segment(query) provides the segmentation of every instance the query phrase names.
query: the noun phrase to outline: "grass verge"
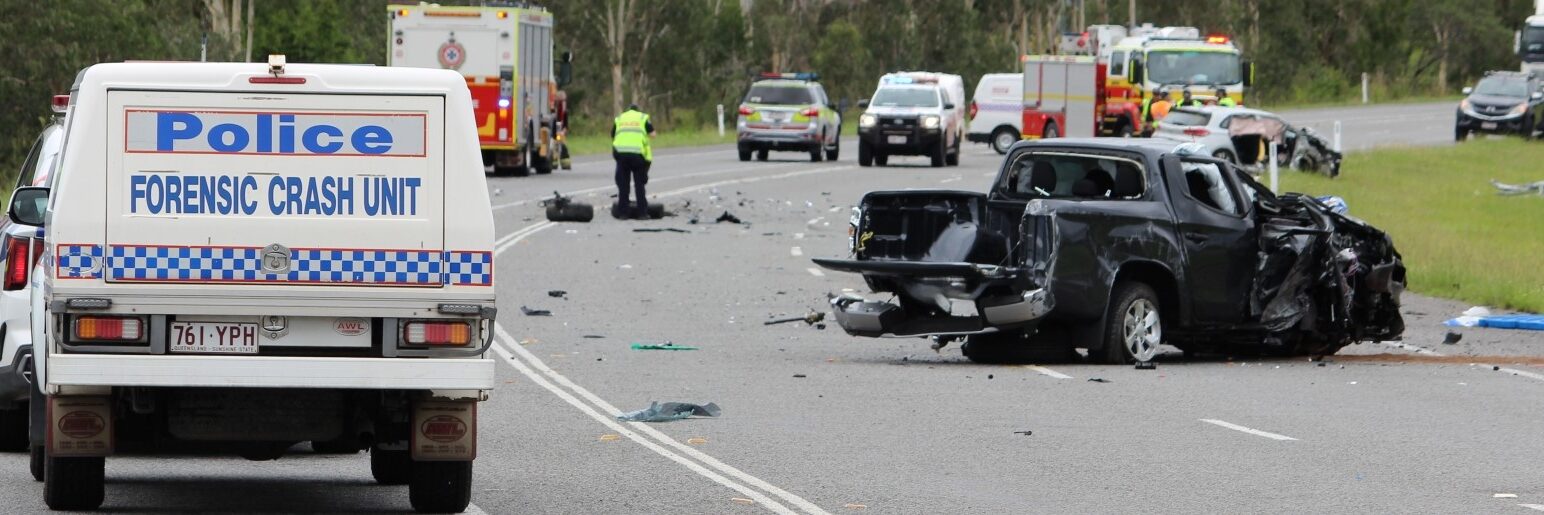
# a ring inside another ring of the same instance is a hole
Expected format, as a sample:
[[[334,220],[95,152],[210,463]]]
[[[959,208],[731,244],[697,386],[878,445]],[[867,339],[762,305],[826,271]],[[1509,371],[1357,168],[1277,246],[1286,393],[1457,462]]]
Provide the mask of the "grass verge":
[[[1537,257],[1544,254],[1544,197],[1536,195],[1499,196],[1488,180],[1514,184],[1544,180],[1544,143],[1508,139],[1480,139],[1450,147],[1380,149],[1347,155],[1342,176],[1335,179],[1300,173],[1282,173],[1281,190],[1338,195],[1346,199],[1351,214],[1389,233],[1407,265],[1409,287],[1414,292],[1477,304],[1533,312],[1544,312],[1544,268]]]

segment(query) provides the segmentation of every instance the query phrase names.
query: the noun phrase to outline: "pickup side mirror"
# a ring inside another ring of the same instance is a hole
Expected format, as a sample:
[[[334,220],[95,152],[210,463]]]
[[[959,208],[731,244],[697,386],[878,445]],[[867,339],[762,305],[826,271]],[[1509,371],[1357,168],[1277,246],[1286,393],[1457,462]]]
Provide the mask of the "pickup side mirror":
[[[40,227],[44,225],[44,216],[47,207],[49,195],[49,188],[30,186],[19,188],[13,193],[8,210],[8,217],[14,223]]]
[[[866,109],[869,105],[869,99],[862,99],[858,100],[857,105],[860,108],[864,108]]]
[[[1145,80],[1145,69],[1141,60],[1131,60],[1130,67],[1128,73],[1131,83],[1135,85],[1141,85]]]
[[[951,102],[947,102],[942,106],[946,110],[952,110],[956,108],[955,104]]]
[[[1470,95],[1473,91],[1473,87],[1467,87],[1467,86],[1462,88],[1461,92],[1465,95]]]

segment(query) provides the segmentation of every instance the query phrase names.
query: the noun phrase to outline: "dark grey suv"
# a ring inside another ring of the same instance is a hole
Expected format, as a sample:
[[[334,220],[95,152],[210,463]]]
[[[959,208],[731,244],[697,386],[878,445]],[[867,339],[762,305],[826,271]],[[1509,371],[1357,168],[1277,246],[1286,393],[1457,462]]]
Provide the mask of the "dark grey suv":
[[[1455,140],[1462,141],[1474,133],[1504,134],[1515,134],[1531,140],[1537,131],[1544,128],[1544,86],[1539,79],[1519,72],[1489,72],[1476,86],[1464,88],[1463,92],[1468,96],[1460,102],[1456,115]]]

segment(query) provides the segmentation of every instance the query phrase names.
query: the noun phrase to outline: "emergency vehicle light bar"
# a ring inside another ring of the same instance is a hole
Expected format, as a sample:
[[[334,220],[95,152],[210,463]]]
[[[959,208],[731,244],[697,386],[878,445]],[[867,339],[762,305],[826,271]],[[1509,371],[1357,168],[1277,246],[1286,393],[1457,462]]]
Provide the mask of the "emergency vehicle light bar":
[[[69,95],[53,95],[51,103],[51,108],[54,113],[65,113],[67,109],[69,101]]]
[[[1211,44],[1227,44],[1230,40],[1227,35],[1217,34],[1213,34],[1206,37],[1205,42]]]
[[[780,73],[766,72],[762,72],[760,75],[761,78],[774,79],[783,79],[796,80],[813,81],[818,80],[818,74],[813,72]]]

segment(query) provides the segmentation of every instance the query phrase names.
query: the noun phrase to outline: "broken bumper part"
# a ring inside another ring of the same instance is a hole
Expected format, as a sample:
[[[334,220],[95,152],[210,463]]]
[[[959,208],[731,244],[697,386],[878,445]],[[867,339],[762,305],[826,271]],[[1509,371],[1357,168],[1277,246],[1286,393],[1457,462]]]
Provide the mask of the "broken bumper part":
[[[1050,295],[1043,289],[1036,289],[1013,296],[986,298],[974,301],[978,315],[970,316],[945,316],[912,315],[899,305],[887,302],[869,300],[853,295],[834,298],[832,304],[837,322],[847,333],[858,336],[881,337],[887,336],[962,335],[994,332],[1004,328],[1026,325],[1036,322],[1050,312],[1053,306]]]

